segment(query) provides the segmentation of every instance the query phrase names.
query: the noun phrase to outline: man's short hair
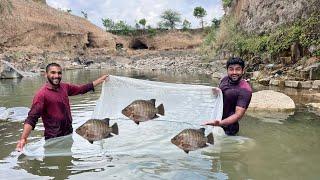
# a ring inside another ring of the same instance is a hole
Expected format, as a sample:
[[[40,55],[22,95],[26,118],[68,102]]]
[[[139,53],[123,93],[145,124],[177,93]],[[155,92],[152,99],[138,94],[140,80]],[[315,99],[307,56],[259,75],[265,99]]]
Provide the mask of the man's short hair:
[[[242,58],[236,57],[232,57],[230,58],[229,58],[226,65],[227,70],[229,66],[232,65],[238,64],[239,65],[243,68],[242,69],[245,67],[245,63],[244,60],[240,59]]]
[[[60,67],[61,69],[61,66],[57,63],[51,63],[47,65],[46,68],[46,72],[48,73],[50,67],[57,66],[55,67]]]

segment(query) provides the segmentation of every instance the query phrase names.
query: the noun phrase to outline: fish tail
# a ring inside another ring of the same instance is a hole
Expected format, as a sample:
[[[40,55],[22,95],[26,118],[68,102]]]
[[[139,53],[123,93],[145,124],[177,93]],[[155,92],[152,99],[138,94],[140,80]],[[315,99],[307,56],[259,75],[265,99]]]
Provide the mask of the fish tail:
[[[208,134],[207,138],[207,142],[211,144],[214,144],[214,138],[212,133]]]
[[[112,130],[112,133],[118,135],[119,134],[118,127],[117,123],[115,123],[111,126]]]
[[[164,108],[163,104],[161,104],[157,107],[158,113],[158,114],[163,115],[164,115]]]

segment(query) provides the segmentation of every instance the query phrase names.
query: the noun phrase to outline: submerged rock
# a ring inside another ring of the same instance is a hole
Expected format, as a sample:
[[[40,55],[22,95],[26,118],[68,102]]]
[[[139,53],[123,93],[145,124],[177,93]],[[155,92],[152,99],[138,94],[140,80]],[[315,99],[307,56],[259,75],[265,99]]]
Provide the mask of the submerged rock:
[[[312,108],[312,110],[317,111],[315,112],[320,113],[320,103],[309,103],[305,105],[307,105],[307,106]]]

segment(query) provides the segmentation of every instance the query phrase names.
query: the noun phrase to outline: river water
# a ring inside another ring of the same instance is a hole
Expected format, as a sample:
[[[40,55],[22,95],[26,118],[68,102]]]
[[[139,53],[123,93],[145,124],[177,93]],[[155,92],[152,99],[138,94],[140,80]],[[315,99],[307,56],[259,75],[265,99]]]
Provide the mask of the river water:
[[[74,138],[74,144],[80,143],[83,149],[76,154],[38,158],[30,158],[15,151],[16,143],[20,136],[23,126],[23,122],[0,121],[0,179],[198,179],[320,179],[320,171],[319,141],[320,133],[320,117],[304,106],[299,93],[292,93],[288,90],[280,90],[286,93],[288,92],[296,102],[297,108],[294,113],[247,113],[240,123],[240,131],[239,136],[216,139],[215,144],[206,148],[191,152],[187,154],[169,142],[172,137],[168,130],[179,126],[166,122],[155,121],[146,133],[140,126],[133,126],[127,122],[118,122],[122,134],[116,137],[101,141],[93,144],[78,142],[79,137]],[[0,80],[0,107],[30,107],[31,102],[34,94],[45,81],[42,76],[31,78],[25,78],[21,80]],[[203,85],[216,86],[218,82],[205,75],[191,74],[178,74],[163,72],[108,71],[110,74],[157,81],[176,83],[199,84]],[[96,100],[100,97],[101,86],[96,88],[96,92],[78,96],[70,97],[73,120],[73,126],[77,127],[91,117]],[[63,72],[63,81],[81,84],[94,80],[108,70],[75,70]],[[39,122],[29,138],[30,143],[41,140],[43,132],[43,124]],[[122,144],[121,153],[114,150],[114,144]],[[132,144],[134,138],[141,138],[140,144]],[[267,88],[253,85],[254,91]],[[88,153],[90,149],[100,150],[93,154]],[[146,135],[154,141],[144,140]]]

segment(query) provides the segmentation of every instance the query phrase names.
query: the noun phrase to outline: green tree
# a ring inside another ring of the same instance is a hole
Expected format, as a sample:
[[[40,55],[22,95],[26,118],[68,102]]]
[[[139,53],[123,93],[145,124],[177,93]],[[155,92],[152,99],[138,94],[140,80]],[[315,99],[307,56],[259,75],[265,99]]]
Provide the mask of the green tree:
[[[195,7],[193,13],[193,14],[196,18],[200,19],[200,23],[202,27],[202,30],[204,26],[204,22],[203,17],[207,15],[207,13],[205,9],[200,6],[199,7]]]
[[[130,25],[126,24],[124,21],[120,20],[119,22],[115,23],[114,30],[116,30],[118,34],[124,35],[128,35],[133,29]]]
[[[162,18],[163,22],[162,21],[163,26],[168,28],[173,29],[176,27],[177,23],[181,22],[181,17],[180,13],[177,12],[173,10],[169,9],[167,10],[166,10],[162,13],[160,17]]]
[[[73,11],[70,9],[65,10],[69,13],[71,13]]]
[[[145,29],[146,21],[146,19],[144,18],[139,20],[139,25],[140,23],[143,27],[143,29]]]
[[[88,18],[88,14],[84,11],[81,11],[81,12],[83,15],[86,20]]]
[[[103,17],[102,20],[103,25],[106,29],[106,31],[109,31],[114,30],[115,24],[113,20],[109,18],[104,19]]]
[[[221,20],[214,18],[212,21],[212,27],[216,29],[219,28],[221,21]]]
[[[185,19],[182,24],[183,28],[183,30],[187,30],[190,29],[191,25],[191,21],[190,23],[187,19]]]

